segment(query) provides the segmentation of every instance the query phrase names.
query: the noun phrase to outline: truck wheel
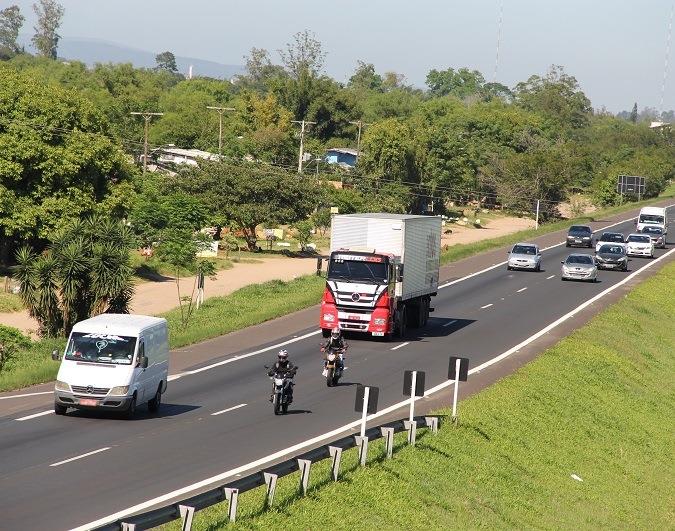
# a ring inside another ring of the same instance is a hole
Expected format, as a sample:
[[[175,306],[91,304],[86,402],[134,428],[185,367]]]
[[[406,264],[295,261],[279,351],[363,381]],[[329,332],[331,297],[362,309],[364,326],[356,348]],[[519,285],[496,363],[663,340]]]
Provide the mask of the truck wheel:
[[[423,327],[427,325],[429,316],[429,310],[430,302],[428,298],[424,298],[423,301],[423,321],[422,325]]]
[[[404,338],[406,334],[407,328],[407,313],[405,305],[399,313],[399,322],[397,332],[397,336],[400,338]]]
[[[330,336],[331,332],[331,330],[330,329],[322,328],[322,334],[323,338],[327,338]]]
[[[407,323],[406,324],[413,328],[417,328],[421,326],[422,316],[422,305],[420,300],[420,303],[416,305],[406,306]]]

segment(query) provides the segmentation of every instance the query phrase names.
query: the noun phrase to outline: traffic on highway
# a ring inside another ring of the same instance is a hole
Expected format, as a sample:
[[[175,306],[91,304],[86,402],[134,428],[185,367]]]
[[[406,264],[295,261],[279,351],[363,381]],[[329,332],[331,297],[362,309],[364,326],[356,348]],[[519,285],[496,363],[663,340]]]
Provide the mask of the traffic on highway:
[[[148,387],[129,421],[104,411],[68,409],[67,414],[54,415],[54,393],[6,400],[25,400],[32,405],[19,413],[3,414],[0,400],[0,506],[7,529],[44,529],[85,527],[103,517],[158,498],[169,499],[191,484],[206,486],[214,475],[236,474],[245,463],[262,463],[267,456],[295,451],[307,441],[321,442],[323,436],[350,424],[357,418],[353,408],[356,383],[380,387],[379,409],[396,408],[401,401],[402,374],[407,370],[425,371],[429,390],[446,385],[449,355],[468,357],[473,368],[490,366],[548,332],[557,323],[629,280],[644,268],[668,258],[673,250],[652,247],[645,257],[627,258],[622,251],[631,244],[613,241],[594,247],[605,231],[628,236],[636,230],[633,219],[594,223],[590,243],[570,254],[565,245],[568,238],[560,234],[517,244],[486,267],[481,256],[469,260],[475,269],[458,278],[448,269],[441,268],[433,290],[412,295],[422,301],[435,292],[433,306],[423,306],[408,322],[417,326],[400,329],[402,316],[392,318],[395,334],[390,340],[350,331],[351,314],[339,308],[331,329],[342,329],[350,346],[342,368],[337,358],[328,360],[326,344],[320,342],[323,326],[316,328],[317,308],[255,327],[233,348],[233,338],[226,336],[172,354],[172,360],[194,356],[195,364],[177,371],[169,365],[167,382]],[[397,294],[397,285],[411,269],[396,267],[401,262],[392,258],[386,281],[358,279],[360,288],[353,293],[366,294],[364,305],[385,293]],[[109,345],[111,338],[97,338],[94,344],[108,371],[127,371],[125,348]],[[297,369],[290,401],[282,399],[287,383],[274,381],[272,388],[264,367],[288,359]],[[333,295],[345,299],[345,278],[330,280],[326,284],[338,286]],[[610,255],[617,255],[616,264],[629,264],[625,272],[603,271],[610,265]],[[326,386],[328,361],[341,377],[332,385]],[[62,363],[82,363],[73,350]],[[56,387],[60,406],[70,394]],[[565,277],[595,282],[557,282]],[[366,251],[339,250],[341,256]],[[118,388],[134,384],[119,379]],[[35,500],[40,499],[41,511],[34,511]],[[651,239],[651,232],[642,230],[639,234]],[[128,331],[118,336],[131,337],[136,332]],[[165,387],[159,398],[152,391]],[[323,324],[326,300],[320,309]],[[119,353],[119,363],[108,363]],[[114,346],[109,359],[104,352]],[[278,390],[280,408],[274,401]]]

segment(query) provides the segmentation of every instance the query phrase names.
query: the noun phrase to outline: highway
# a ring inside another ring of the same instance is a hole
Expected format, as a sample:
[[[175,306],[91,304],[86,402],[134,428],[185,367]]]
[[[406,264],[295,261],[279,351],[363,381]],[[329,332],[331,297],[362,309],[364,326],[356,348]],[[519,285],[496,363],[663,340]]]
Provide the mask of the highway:
[[[474,367],[506,351],[631,274],[601,270],[599,284],[560,281],[560,262],[571,252],[593,253],[592,249],[571,250],[559,245],[543,251],[543,272],[507,271],[503,264],[461,280],[441,275],[446,285],[432,302],[435,310],[426,329],[409,329],[408,338],[390,343],[356,337],[350,338],[346,373],[339,388],[327,388],[321,375],[322,363],[318,348],[322,338],[316,327],[318,309],[308,320],[298,319],[283,339],[265,344],[261,331],[274,322],[257,327],[244,349],[213,351],[211,359],[178,373],[169,384],[160,416],[154,417],[141,407],[137,419],[128,421],[104,415],[76,412],[62,418],[49,413],[52,401],[49,395],[38,396],[24,411],[8,413],[7,400],[0,400],[0,529],[66,529],[81,525],[261,458],[354,421],[359,415],[353,411],[356,382],[380,387],[379,409],[402,401],[403,370],[426,370],[427,389],[446,380],[449,355],[468,356]],[[293,362],[300,367],[296,380],[295,400],[288,416],[274,417],[269,399],[271,384],[262,365],[273,362],[277,348],[259,351],[285,341]],[[633,258],[630,264],[631,273],[650,263],[651,259]],[[634,228],[632,221],[625,221],[612,228],[628,234]],[[563,232],[547,237],[549,241],[562,242]],[[483,267],[478,256],[472,259],[477,271]],[[612,221],[593,223],[594,229],[610,225]],[[667,249],[655,251],[657,258],[671,250]],[[190,349],[183,349],[179,355],[189,356]]]

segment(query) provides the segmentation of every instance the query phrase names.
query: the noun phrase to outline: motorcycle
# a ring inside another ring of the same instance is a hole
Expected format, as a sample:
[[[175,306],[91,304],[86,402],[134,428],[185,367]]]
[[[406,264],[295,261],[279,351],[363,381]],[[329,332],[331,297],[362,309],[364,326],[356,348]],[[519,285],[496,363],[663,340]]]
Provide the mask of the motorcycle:
[[[273,403],[274,415],[287,414],[289,405],[292,401],[292,387],[294,384],[292,380],[295,374],[296,373],[282,372],[275,372],[270,378],[273,382],[273,391],[270,400]],[[266,370],[269,366],[265,366]]]
[[[323,346],[321,351],[325,353],[324,360],[324,370],[322,374],[326,379],[327,386],[329,387],[336,386],[343,372],[344,368],[343,358],[344,358],[345,349],[341,349],[329,348],[326,353],[326,350]]]

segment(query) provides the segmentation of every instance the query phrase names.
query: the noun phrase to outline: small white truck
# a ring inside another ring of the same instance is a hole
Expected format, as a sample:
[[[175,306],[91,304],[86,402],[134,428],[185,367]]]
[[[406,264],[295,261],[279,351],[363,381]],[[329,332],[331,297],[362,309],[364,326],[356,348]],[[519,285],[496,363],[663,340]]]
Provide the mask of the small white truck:
[[[405,337],[407,326],[424,327],[432,310],[429,299],[437,294],[440,260],[441,217],[375,213],[334,215],[331,225],[331,242],[326,284],[321,306],[320,325],[325,338],[337,327],[344,331],[366,333],[387,338],[392,336]]]

